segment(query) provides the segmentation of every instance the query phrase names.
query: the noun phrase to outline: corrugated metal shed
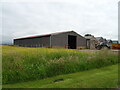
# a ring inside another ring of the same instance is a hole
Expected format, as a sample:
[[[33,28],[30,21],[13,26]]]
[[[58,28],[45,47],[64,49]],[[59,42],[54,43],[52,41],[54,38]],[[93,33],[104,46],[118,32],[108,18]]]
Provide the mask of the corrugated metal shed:
[[[43,35],[39,35],[33,36],[25,37],[14,39],[14,45],[28,47],[51,47],[55,48],[53,47],[58,48],[69,48],[73,49],[80,48],[86,48],[86,39],[84,37],[73,31],[66,31],[64,32],[60,32],[48,34]]]

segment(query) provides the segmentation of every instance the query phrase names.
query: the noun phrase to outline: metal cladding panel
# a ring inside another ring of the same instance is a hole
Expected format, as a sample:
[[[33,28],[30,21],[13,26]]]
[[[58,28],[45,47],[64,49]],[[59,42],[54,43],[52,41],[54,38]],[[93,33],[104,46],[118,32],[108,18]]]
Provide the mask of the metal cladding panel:
[[[51,46],[54,47],[63,47],[63,49],[66,45],[67,47],[68,41],[66,33],[60,33],[62,34],[52,35],[51,38]]]
[[[73,31],[69,32],[53,35],[51,37],[51,42],[53,47],[66,47],[68,44],[68,35],[72,35],[78,37],[76,38],[77,40],[77,44],[76,42],[77,47],[82,47],[86,48],[86,39],[80,35]]]
[[[16,40],[14,40],[14,45],[22,46],[29,47],[49,47],[50,45],[50,36],[47,36],[45,37],[31,38],[22,39]]]

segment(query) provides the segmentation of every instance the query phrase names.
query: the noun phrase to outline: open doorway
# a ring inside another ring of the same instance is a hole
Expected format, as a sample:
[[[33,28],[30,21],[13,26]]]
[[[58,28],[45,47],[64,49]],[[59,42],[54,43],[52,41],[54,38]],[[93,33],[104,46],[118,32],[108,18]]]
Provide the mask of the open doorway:
[[[70,35],[68,35],[68,48],[71,49],[76,49],[76,36]]]
[[[87,39],[86,42],[87,46],[86,44],[88,50],[89,48],[90,50],[90,39]]]

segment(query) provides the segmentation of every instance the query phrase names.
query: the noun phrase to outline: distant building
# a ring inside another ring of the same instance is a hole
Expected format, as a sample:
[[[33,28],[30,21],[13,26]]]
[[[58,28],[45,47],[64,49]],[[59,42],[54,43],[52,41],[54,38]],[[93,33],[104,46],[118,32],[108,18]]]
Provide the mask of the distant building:
[[[104,38],[102,37],[95,37],[98,42],[99,43],[104,41]]]
[[[101,37],[95,37],[98,42],[99,43],[103,42],[103,43],[107,44],[107,40],[105,38]]]
[[[107,43],[112,43],[112,40],[108,39],[110,40],[107,40]]]
[[[117,40],[113,40],[112,43],[120,44],[119,43],[119,41]]]
[[[104,37],[103,39],[103,43],[107,43],[107,41]]]
[[[73,31],[67,31],[67,32],[51,33],[52,34],[41,35],[26,37],[14,39],[14,45],[18,46],[29,47],[44,47],[59,48],[66,48],[73,49],[86,48],[86,39],[84,37]]]
[[[98,42],[94,36],[90,34],[86,34],[84,37],[86,38],[87,46],[86,45],[87,49],[96,49],[96,47],[98,43]]]

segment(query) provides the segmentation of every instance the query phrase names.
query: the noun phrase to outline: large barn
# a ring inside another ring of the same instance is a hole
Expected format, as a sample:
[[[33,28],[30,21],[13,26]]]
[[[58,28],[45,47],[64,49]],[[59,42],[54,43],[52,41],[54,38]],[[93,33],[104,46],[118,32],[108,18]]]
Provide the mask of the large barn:
[[[84,37],[73,31],[67,31],[65,32],[51,33],[52,34],[41,35],[26,37],[14,39],[14,45],[18,46],[29,47],[44,47],[59,48],[66,48],[73,49],[86,48],[86,39]]]

